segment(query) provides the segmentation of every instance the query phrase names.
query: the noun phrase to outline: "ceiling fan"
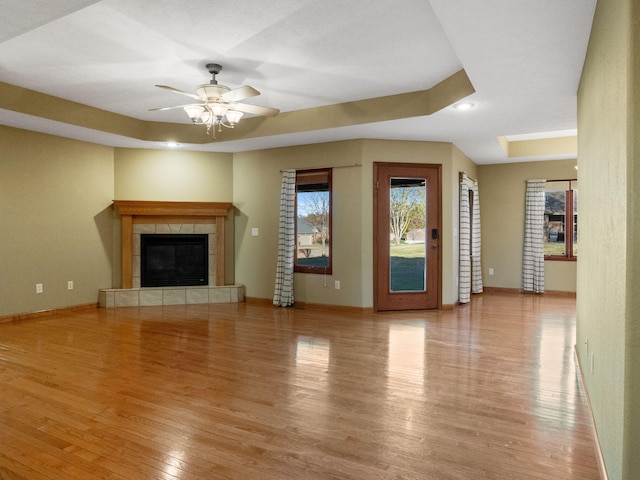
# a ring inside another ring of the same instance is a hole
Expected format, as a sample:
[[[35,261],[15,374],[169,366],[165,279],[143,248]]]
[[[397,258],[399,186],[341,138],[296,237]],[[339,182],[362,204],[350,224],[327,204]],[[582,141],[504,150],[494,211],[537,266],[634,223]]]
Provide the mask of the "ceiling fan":
[[[222,132],[222,127],[233,128],[240,120],[244,113],[262,116],[275,116],[279,114],[279,109],[237,102],[248,98],[260,95],[260,92],[252,87],[246,85],[232,90],[227,86],[218,84],[216,76],[222,69],[221,65],[214,63],[210,63],[205,66],[212,76],[209,84],[199,85],[196,89],[196,94],[189,93],[166,85],[156,85],[157,87],[196,99],[202,103],[197,103],[149,109],[152,111],[158,111],[182,108],[194,124],[201,124],[206,126],[207,132],[215,137],[216,128]]]

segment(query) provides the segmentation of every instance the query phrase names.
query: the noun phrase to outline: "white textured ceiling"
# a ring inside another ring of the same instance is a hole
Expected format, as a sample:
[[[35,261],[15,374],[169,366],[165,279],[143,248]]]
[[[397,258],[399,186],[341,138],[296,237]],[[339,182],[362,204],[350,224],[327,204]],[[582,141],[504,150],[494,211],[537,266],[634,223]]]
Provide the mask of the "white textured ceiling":
[[[184,97],[153,87],[160,83],[190,92],[210,78],[203,65],[213,61],[224,65],[217,81],[232,88],[247,84],[262,92],[248,102],[289,111],[427,89],[463,68],[477,91],[468,98],[477,106],[464,114],[447,107],[429,116],[300,133],[225,142],[223,133],[216,142],[184,147],[209,151],[238,151],[357,138],[372,138],[453,142],[477,164],[508,161],[495,138],[500,136],[523,135],[576,129],[576,95],[591,26],[596,0],[357,0],[243,0],[228,2],[213,0],[64,0],[0,0],[0,81],[142,120],[189,123],[182,110],[149,112],[150,108],[186,103]],[[0,109],[0,123],[114,146],[153,147],[158,145]]]

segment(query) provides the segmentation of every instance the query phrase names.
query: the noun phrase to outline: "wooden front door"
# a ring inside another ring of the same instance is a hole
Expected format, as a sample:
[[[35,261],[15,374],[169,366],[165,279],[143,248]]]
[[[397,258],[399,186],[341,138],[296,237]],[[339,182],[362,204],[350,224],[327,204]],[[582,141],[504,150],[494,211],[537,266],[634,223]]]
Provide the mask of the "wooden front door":
[[[441,165],[374,163],[374,307],[375,311],[390,310],[431,309],[439,308],[441,304]]]

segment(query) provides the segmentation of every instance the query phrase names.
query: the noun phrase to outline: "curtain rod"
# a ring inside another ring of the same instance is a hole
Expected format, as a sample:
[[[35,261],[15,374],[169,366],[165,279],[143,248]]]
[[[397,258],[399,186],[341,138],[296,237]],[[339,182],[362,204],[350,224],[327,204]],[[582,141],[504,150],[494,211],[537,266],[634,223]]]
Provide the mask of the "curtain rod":
[[[576,178],[572,178],[574,179],[545,179],[542,181],[547,182],[576,182],[579,180]],[[528,181],[533,179],[527,179],[523,181],[525,181],[525,183]]]
[[[307,170],[322,169],[333,168],[331,169],[345,168],[360,167],[363,165],[359,163],[348,165],[333,166],[307,167],[309,168],[292,169],[295,170]],[[281,173],[285,170],[280,169],[280,173]]]

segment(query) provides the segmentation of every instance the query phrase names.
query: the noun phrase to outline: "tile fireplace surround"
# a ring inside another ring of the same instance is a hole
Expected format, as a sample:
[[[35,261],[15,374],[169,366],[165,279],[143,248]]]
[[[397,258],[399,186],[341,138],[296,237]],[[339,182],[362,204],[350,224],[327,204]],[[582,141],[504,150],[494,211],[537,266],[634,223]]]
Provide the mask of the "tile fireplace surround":
[[[191,202],[123,201],[117,199],[114,203],[116,211],[121,217],[121,289],[100,289],[99,300],[100,307],[121,307],[241,302],[245,299],[243,285],[224,285],[225,271],[225,219],[231,207],[231,203]],[[145,233],[175,233],[179,234],[206,233],[209,237],[209,286],[140,287],[140,235]]]

